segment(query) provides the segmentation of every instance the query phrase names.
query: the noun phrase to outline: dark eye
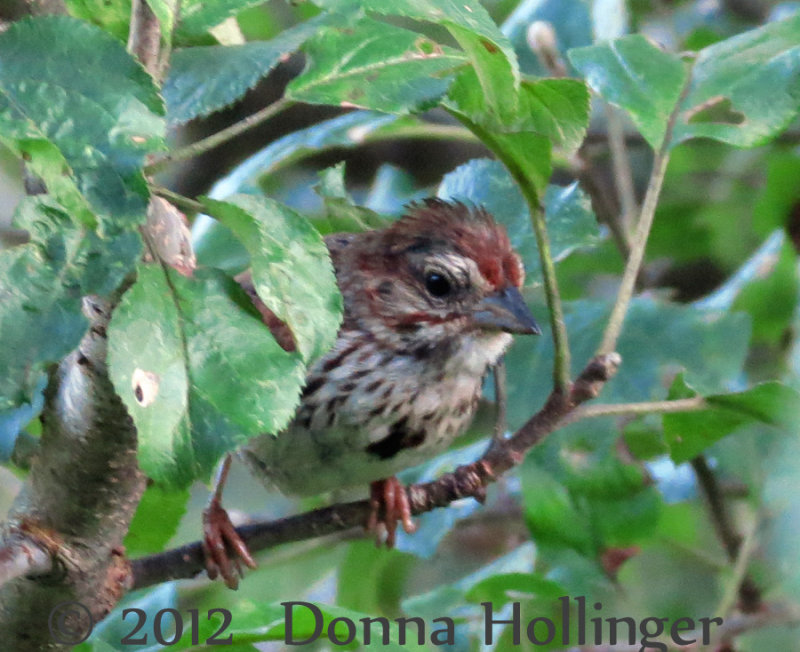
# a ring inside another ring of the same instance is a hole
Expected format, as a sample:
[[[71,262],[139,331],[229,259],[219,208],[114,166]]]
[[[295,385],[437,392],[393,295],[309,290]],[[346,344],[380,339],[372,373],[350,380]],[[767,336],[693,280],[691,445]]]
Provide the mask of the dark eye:
[[[451,285],[449,280],[442,274],[435,272],[428,272],[425,277],[425,283],[427,291],[433,296],[440,298],[448,295],[451,291]]]

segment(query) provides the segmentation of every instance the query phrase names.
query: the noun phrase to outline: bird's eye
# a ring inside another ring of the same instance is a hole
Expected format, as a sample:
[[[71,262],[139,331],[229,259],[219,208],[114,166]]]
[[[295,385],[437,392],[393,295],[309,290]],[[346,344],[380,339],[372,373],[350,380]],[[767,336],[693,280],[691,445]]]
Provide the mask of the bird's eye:
[[[439,298],[446,296],[451,292],[451,285],[449,280],[442,274],[435,272],[428,272],[425,277],[425,283],[427,291],[433,296]]]

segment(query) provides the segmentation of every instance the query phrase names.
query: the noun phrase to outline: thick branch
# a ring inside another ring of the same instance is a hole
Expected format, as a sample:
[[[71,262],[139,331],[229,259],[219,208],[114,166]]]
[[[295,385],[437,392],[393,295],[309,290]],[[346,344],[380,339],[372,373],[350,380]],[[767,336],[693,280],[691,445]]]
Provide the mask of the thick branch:
[[[41,445],[25,485],[15,501],[3,532],[2,548],[14,547],[22,536],[32,546],[48,552],[54,572],[40,580],[27,577],[6,582],[0,590],[0,628],[7,649],[64,649],[51,641],[48,628],[43,626],[55,605],[68,600],[77,600],[88,607],[95,622],[110,611],[127,588],[128,568],[122,553],[122,543],[145,483],[136,461],[136,431],[124,406],[116,395],[106,372],[106,328],[110,314],[109,305],[98,299],[84,299],[84,311],[90,322],[90,329],[77,350],[53,370],[46,390]]]
[[[597,396],[603,386],[616,372],[621,358],[615,353],[594,357],[566,394],[554,392],[541,410],[508,439],[494,440],[485,455],[479,461],[458,468],[435,481],[411,486],[407,490],[413,514],[417,515],[447,505],[460,498],[469,497],[483,500],[487,485],[523,460],[526,453],[562,424],[567,416],[581,403]],[[279,520],[242,526],[237,531],[250,550],[256,551],[282,544],[326,535],[346,529],[364,526],[371,508],[368,500],[335,505]],[[132,567],[134,588],[141,588],[173,579],[192,577],[205,569],[201,543],[195,542],[174,550],[132,561]]]

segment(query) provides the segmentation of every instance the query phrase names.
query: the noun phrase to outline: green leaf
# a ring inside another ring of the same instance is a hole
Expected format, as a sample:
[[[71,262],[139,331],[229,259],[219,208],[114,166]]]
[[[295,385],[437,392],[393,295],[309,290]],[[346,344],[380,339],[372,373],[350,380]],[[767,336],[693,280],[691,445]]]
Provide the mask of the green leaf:
[[[609,548],[630,546],[646,539],[654,530],[658,522],[661,500],[657,490],[647,481],[641,469],[620,459],[617,446],[620,433],[613,419],[605,418],[574,424],[563,429],[532,451],[523,463],[521,473],[526,521],[538,544],[551,552],[567,547],[596,562],[598,557]],[[558,513],[567,515],[559,520]]]
[[[675,463],[688,461],[717,441],[743,425],[754,421],[768,424],[784,430],[789,434],[796,434],[800,425],[800,393],[778,382],[766,382],[741,392],[705,396],[708,409],[690,412],[664,414],[663,421],[665,438],[670,448],[670,455]],[[688,398],[698,395],[683,379],[683,375],[678,375],[670,391],[670,398]]]
[[[75,187],[85,196],[93,211],[101,217],[101,221],[130,226],[144,219],[147,194],[141,170],[145,155],[162,146],[164,128],[161,101],[150,77],[115,38],[95,27],[66,16],[48,16],[14,22],[0,37],[0,139],[16,152],[30,158],[33,170],[42,176],[57,198],[71,208],[75,203]],[[70,169],[55,164],[49,142],[57,147]],[[64,173],[69,175],[70,192],[64,190]]]
[[[471,30],[452,24],[448,28],[471,61],[470,71],[474,74],[476,85],[489,112],[497,116],[501,124],[508,124],[514,121],[520,110],[519,86],[520,82],[518,65],[515,57],[511,58],[502,50],[489,44],[483,37]],[[469,75],[471,84],[474,76]]]
[[[336,601],[340,606],[365,612],[385,612],[398,606],[409,574],[413,569],[414,556],[394,550],[385,550],[374,545],[374,541],[365,540],[350,542],[347,555],[338,568],[338,589]]]
[[[593,46],[577,48],[569,51],[569,58],[573,65],[585,78],[590,87],[608,101],[625,109],[630,115],[642,135],[654,149],[659,149],[663,143],[669,118],[677,104],[687,79],[686,67],[677,55],[665,52],[640,35],[632,35]]]
[[[388,224],[385,218],[365,207],[356,205],[346,191],[344,179],[345,166],[343,162],[324,170],[320,174],[320,183],[313,188],[323,200],[324,210],[322,218],[314,219],[314,226],[323,233],[348,232],[358,232],[373,228],[379,228]]]
[[[691,138],[702,137],[714,138],[738,147],[752,147],[766,142],[787,127],[800,111],[800,13],[790,17],[732,37],[703,49],[698,55],[693,69],[689,91],[680,106],[680,114],[675,126],[671,143],[674,145]]]
[[[279,432],[293,416],[304,379],[304,367],[298,357],[282,350],[260,319],[246,294],[235,282],[215,270],[200,270],[192,280],[156,265],[140,265],[136,284],[125,294],[114,314],[109,330],[109,362],[111,379],[133,418],[138,431],[140,465],[149,477],[168,486],[183,487],[196,478],[207,479],[220,456],[258,434]]]
[[[168,119],[170,123],[181,123],[205,115],[229,105],[238,99],[276,66],[285,55],[292,52],[330,20],[329,14],[324,14],[286,30],[274,39],[264,42],[255,41],[240,45],[195,47],[176,50],[171,57],[169,74],[164,84],[163,91],[167,106]]]
[[[359,146],[370,140],[403,128],[407,124],[415,119],[408,116],[401,118],[391,115],[362,111],[355,111],[292,133],[277,140],[245,160],[213,186],[210,196],[215,199],[223,199],[233,194],[257,190],[259,177],[270,174],[318,151],[330,148],[350,148]],[[232,273],[238,273],[247,267],[250,261],[246,251],[229,229],[206,215],[199,215],[192,226],[193,245],[199,264],[218,267]]]
[[[520,116],[513,125],[517,131],[531,131],[545,136],[568,157],[574,154],[583,141],[589,120],[590,100],[588,89],[582,82],[570,79],[546,79],[533,82],[525,81],[520,86]]]
[[[188,39],[204,34],[230,17],[234,16],[246,8],[261,4],[261,0],[217,0],[210,2],[203,0],[182,0],[180,7],[180,16],[177,31],[180,39]]]
[[[474,159],[445,175],[437,192],[438,197],[466,201],[483,206],[506,227],[513,247],[521,256],[525,265],[527,284],[541,282],[540,263],[527,205],[519,189],[504,166],[498,161],[487,159]],[[558,262],[577,249],[594,245],[599,241],[598,227],[588,197],[574,183],[566,187],[549,185],[545,194],[545,213],[553,258]]]
[[[491,602],[494,610],[509,602],[518,601],[522,598],[528,600],[532,597],[539,596],[555,601],[559,597],[565,595],[566,591],[560,584],[535,574],[527,573],[503,573],[489,577],[472,587],[465,596],[466,600],[473,603]]]
[[[692,66],[690,79],[684,65],[676,55],[663,52],[640,35],[629,36],[602,44],[573,50],[568,53],[573,64],[585,77],[591,87],[609,101],[627,110],[641,133],[654,149],[661,147],[670,115],[677,109],[678,113],[670,143],[671,147],[696,136],[712,138],[740,147],[751,147],[764,143],[781,131],[797,116],[800,103],[800,14],[738,35],[700,50]],[[687,78],[690,84],[682,97]]]
[[[130,557],[160,552],[164,549],[177,530],[181,518],[185,514],[190,494],[188,489],[173,491],[158,485],[151,485],[145,491],[138,505],[129,529],[124,540],[126,554]]]
[[[465,595],[485,580],[499,574],[530,572],[534,563],[535,549],[532,543],[526,542],[504,555],[491,561],[471,573],[456,580],[444,583],[425,593],[412,596],[404,600],[402,604],[404,612],[430,618],[463,616]]]
[[[69,211],[46,194],[24,198],[18,206],[14,218],[14,225],[29,232],[32,242],[39,244],[50,260],[61,269],[62,282],[65,287],[78,288],[81,295],[94,294],[105,296],[117,288],[124,278],[134,267],[142,249],[142,241],[137,231],[109,225],[103,238],[92,230],[70,218]]]
[[[456,67],[466,62],[463,55],[454,49],[440,45],[421,34],[368,19],[363,19],[351,27],[327,26],[321,28],[316,36],[305,43],[303,49],[309,59],[304,73],[289,83],[286,96],[299,101],[374,109],[392,113],[403,113],[431,107],[445,94]]]
[[[517,91],[509,86],[504,89],[504,97],[511,98],[518,95],[517,109],[512,112],[507,110],[498,115],[487,103],[480,88],[476,83],[474,71],[468,70],[461,74],[449,92],[447,106],[456,116],[492,130],[507,133],[517,133],[530,132],[547,138],[567,155],[574,153],[583,141],[589,117],[589,95],[586,86],[577,80],[565,79],[550,79],[523,82]]]
[[[81,297],[87,294],[107,294],[115,289],[134,264],[141,250],[141,241],[137,232],[126,230],[102,240],[95,232],[73,222],[67,211],[49,196],[27,197],[19,204],[14,223],[30,233],[31,243],[0,252],[0,330],[3,334],[3,345],[0,349],[0,366],[4,371],[0,385],[0,412],[31,401],[41,374],[48,365],[59,361],[77,346],[88,324],[81,311]]]
[[[576,505],[565,486],[549,473],[540,467],[534,472],[523,471],[523,493],[526,522],[537,544],[573,548],[585,556],[592,556],[596,554],[599,546],[588,520]]]
[[[500,50],[510,65],[515,85],[519,80],[519,71],[515,55],[510,43],[494,23],[486,9],[476,0],[415,0],[411,2],[404,0],[316,0],[315,4],[336,11],[352,10],[378,14],[402,16],[416,20],[431,22],[446,27],[458,41],[461,34],[472,33],[476,37],[485,51]],[[473,59],[472,64],[480,67],[481,61]]]
[[[77,346],[88,325],[86,318],[82,315],[80,289],[72,284],[65,284],[63,261],[53,260],[46,249],[35,244],[29,244],[0,252],[0,328],[3,344],[0,348],[0,367],[3,371],[0,381],[0,412],[31,402],[41,375],[48,365],[60,360]]]
[[[342,302],[328,251],[319,233],[299,214],[273,200],[246,195],[236,195],[227,202],[206,199],[202,200],[208,212],[217,218],[239,238],[250,254],[254,286],[258,295],[269,309],[290,327],[299,351],[307,362],[327,352],[335,340],[342,314]]]
[[[68,12],[73,16],[98,26],[124,43],[128,39],[131,11],[131,0],[116,0],[112,2],[105,0],[65,0]]]
[[[543,80],[535,82],[523,82],[518,89],[507,88],[507,97],[519,96],[518,111],[497,114],[487,103],[475,79],[476,71],[468,70],[459,76],[451,88],[444,106],[482,140],[504,163],[517,183],[529,185],[538,197],[543,194],[551,173],[551,146],[555,145],[567,153],[575,149],[582,140],[588,120],[589,104],[588,91],[582,83],[574,80]]]
[[[759,530],[759,548],[764,550],[765,559],[769,561],[771,573],[775,576],[776,587],[770,587],[795,596],[800,589],[800,569],[796,563],[800,553],[800,476],[797,472],[797,460],[800,453],[800,437],[785,437],[774,454],[766,459],[764,467],[768,472],[765,480],[763,509],[770,516]]]

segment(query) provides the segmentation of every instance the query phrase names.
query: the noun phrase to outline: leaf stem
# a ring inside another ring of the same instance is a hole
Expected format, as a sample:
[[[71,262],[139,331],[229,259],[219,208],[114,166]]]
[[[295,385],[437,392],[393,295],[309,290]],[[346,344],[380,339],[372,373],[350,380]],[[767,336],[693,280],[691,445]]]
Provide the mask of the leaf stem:
[[[555,266],[551,252],[549,238],[547,233],[544,207],[538,202],[538,195],[534,195],[531,182],[527,180],[520,186],[529,206],[532,226],[536,235],[541,265],[544,288],[550,316],[550,322],[555,352],[553,373],[555,390],[565,393],[570,384],[570,353],[567,333],[555,270]]]
[[[619,415],[636,415],[654,413],[664,413],[698,411],[709,407],[702,396],[683,399],[614,404],[598,404],[582,406],[573,411],[569,418],[570,422],[591,418]]]
[[[608,140],[614,174],[614,180],[620,205],[620,213],[618,221],[625,236],[626,240],[633,224],[633,218],[637,209],[637,203],[631,168],[625,141],[624,127],[617,108],[606,102],[604,107],[606,116],[608,133]]]
[[[689,91],[692,78],[691,70],[689,70],[681,93],[668,119],[662,144],[656,153],[647,189],[641,209],[641,213],[631,243],[631,249],[615,303],[597,354],[610,353],[615,349],[642,264],[646,247],[670,157],[672,135],[681,104]]]
[[[152,194],[161,197],[165,199],[177,207],[189,212],[200,213],[206,210],[204,205],[197,201],[174,192],[162,186],[150,184],[149,188]]]
[[[653,168],[638,223],[632,239],[630,255],[627,262],[616,300],[599,349],[597,353],[608,353],[614,350],[619,337],[629,304],[632,298],[636,280],[642,264],[645,248],[649,235],[669,159],[669,151],[667,147],[662,147],[655,157]],[[669,142],[667,137],[664,142]]]
[[[759,525],[758,518],[748,528],[740,543],[734,563],[733,574],[728,582],[723,595],[715,612],[716,616],[722,618],[728,617],[741,595],[742,586],[753,581],[749,579],[748,571],[749,563],[756,547],[756,535]]]
[[[281,112],[292,106],[296,103],[284,97],[257,112],[222,130],[187,146],[167,154],[146,166],[143,170],[147,176],[160,172],[170,164],[192,158],[211,150],[221,144],[228,141],[254,127],[261,124]]]

